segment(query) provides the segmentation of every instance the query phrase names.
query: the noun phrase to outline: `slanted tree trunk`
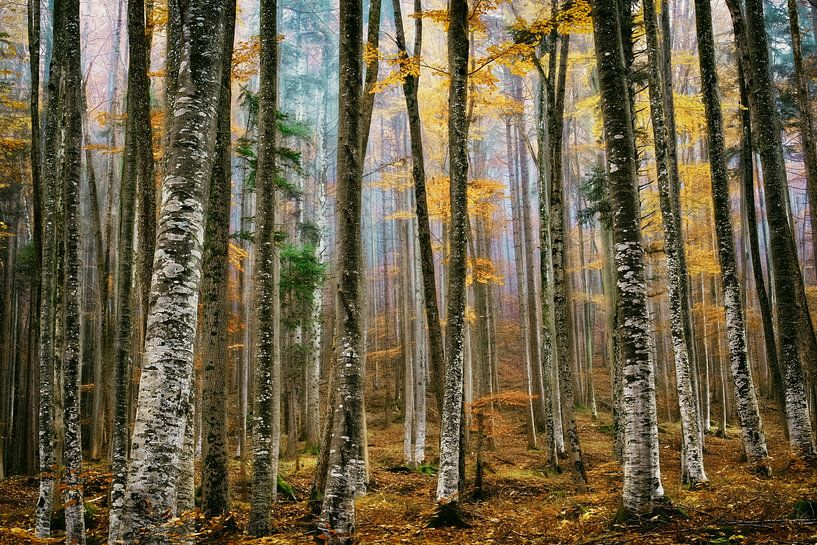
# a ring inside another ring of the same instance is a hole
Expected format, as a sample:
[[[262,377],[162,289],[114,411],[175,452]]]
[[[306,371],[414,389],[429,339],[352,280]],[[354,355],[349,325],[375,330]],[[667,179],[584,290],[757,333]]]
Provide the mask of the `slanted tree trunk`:
[[[450,219],[450,251],[448,265],[448,280],[444,394],[440,438],[440,462],[436,495],[437,507],[437,522],[449,523],[459,520],[459,494],[464,476],[461,472],[460,461],[464,430],[463,380],[465,311],[466,290],[465,286],[468,226],[467,182],[468,168],[467,137],[468,133],[467,100],[469,45],[467,0],[451,0],[449,4],[448,57],[450,78],[448,131],[449,139]]]
[[[816,455],[805,392],[805,378],[799,348],[802,338],[799,329],[804,326],[802,300],[798,294],[804,292],[793,235],[789,222],[787,177],[784,163],[780,128],[769,70],[768,42],[761,0],[746,0],[746,41],[751,73],[750,86],[750,102],[757,131],[756,143],[763,168],[767,217],[769,223],[771,264],[777,317],[780,365],[783,371],[786,413],[791,446],[801,457],[813,459]]]
[[[625,409],[623,506],[625,510],[637,513],[650,512],[654,500],[664,496],[657,470],[658,460],[654,454],[658,439],[656,418],[654,372],[651,358],[643,252],[640,227],[640,205],[636,181],[636,154],[630,102],[621,97],[629,97],[628,76],[622,47],[618,8],[612,1],[596,0],[592,6],[592,12],[609,174],[618,315],[620,327],[620,353],[622,362],[623,404]]]
[[[683,293],[684,286],[681,279],[686,277],[685,259],[681,259],[680,254],[685,253],[677,210],[673,203],[674,197],[669,171],[667,152],[669,135],[666,130],[665,100],[659,66],[659,56],[655,5],[653,0],[644,0],[643,5],[649,69],[649,92],[651,117],[653,130],[661,213],[663,222],[668,281],[670,315],[669,320],[678,392],[678,401],[683,435],[682,456],[683,466],[682,473],[687,483],[693,487],[708,480],[704,470],[702,433],[700,427],[701,420],[693,388],[692,373],[689,356],[689,340],[684,332]]]
[[[209,516],[218,516],[227,512],[229,507],[227,424],[227,405],[228,341],[226,324],[228,320],[228,252],[232,174],[231,163],[231,64],[235,24],[235,1],[229,1],[226,8],[224,44],[214,162],[210,180],[208,203],[206,218],[201,290],[202,310],[201,358],[202,362],[202,392],[201,503],[203,512]]]
[[[769,474],[768,455],[756,395],[747,354],[745,323],[734,245],[734,235],[731,222],[731,211],[729,189],[729,176],[726,163],[722,116],[717,73],[710,3],[706,0],[696,0],[695,5],[699,58],[703,97],[706,115],[714,217],[725,309],[730,363],[735,390],[735,395],[747,458],[759,471]]]
[[[334,354],[335,390],[331,392],[333,412],[325,490],[318,528],[319,535],[326,543],[339,544],[351,543],[355,526],[355,497],[364,492],[360,487],[365,481],[363,422],[365,416],[363,403],[364,313],[365,280],[363,273],[361,234],[362,153],[360,148],[362,92],[362,6],[359,0],[340,4],[339,93],[338,162],[337,171],[337,263],[335,294],[337,318]]]
[[[161,527],[169,514],[175,514],[178,468],[175,462],[182,456],[193,375],[193,352],[197,322],[204,216],[203,211],[204,195],[211,174],[222,66],[225,1],[195,0],[185,4],[170,3],[168,42],[178,44],[180,56],[168,138],[167,165],[164,180],[145,345],[145,360],[142,370],[122,519],[124,541],[135,543],[164,543],[172,529]]]
[[[279,289],[280,263],[275,241],[275,225],[277,216],[277,164],[276,160],[278,100],[277,0],[264,0],[261,6],[261,66],[258,128],[258,161],[256,179],[257,206],[256,211],[254,278],[254,295],[257,312],[255,320],[255,401],[253,415],[253,475],[249,532],[257,537],[270,533],[270,509],[276,493],[280,444],[280,396],[281,392],[280,351],[280,310]]]

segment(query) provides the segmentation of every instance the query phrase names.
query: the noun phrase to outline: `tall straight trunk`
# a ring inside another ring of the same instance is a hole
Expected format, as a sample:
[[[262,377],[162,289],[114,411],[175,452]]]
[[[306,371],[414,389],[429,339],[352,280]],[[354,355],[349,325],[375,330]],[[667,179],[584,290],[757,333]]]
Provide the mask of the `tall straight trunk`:
[[[676,222],[676,231],[683,241],[683,230],[681,217],[679,161],[677,149],[673,79],[672,52],[672,31],[670,25],[670,10],[668,0],[661,0],[660,24],[662,37],[660,54],[663,104],[666,133],[666,164],[672,195],[672,205]],[[682,246],[677,258],[680,272],[678,279],[680,286],[680,306],[683,323],[683,330],[688,352],[689,369],[695,378],[699,366],[693,332],[694,327],[690,301],[691,293],[686,256]],[[693,377],[692,384],[699,416],[702,412],[698,402],[696,382]]]
[[[145,361],[142,369],[122,520],[124,541],[138,543],[166,543],[174,529],[162,526],[168,515],[175,513],[178,470],[176,463],[161,460],[178,460],[182,456],[193,377],[193,352],[197,322],[204,217],[203,208],[206,188],[211,175],[223,52],[223,31],[226,2],[198,0],[183,4],[170,3],[168,41],[177,45],[180,55],[168,140],[167,168],[165,172],[145,344]]]
[[[741,290],[738,277],[732,225],[729,189],[729,176],[726,163],[721,106],[718,85],[710,3],[705,0],[695,0],[696,23],[703,96],[706,115],[714,217],[725,309],[730,362],[735,389],[738,416],[741,422],[744,444],[748,460],[760,471],[768,473],[767,451],[747,350],[744,313],[741,300]]]
[[[553,321],[551,283],[551,257],[549,224],[549,196],[550,155],[548,151],[546,84],[547,78],[541,65],[537,61],[536,65],[539,76],[539,83],[537,87],[537,156],[539,207],[540,273],[541,323],[541,346],[539,366],[539,373],[533,375],[539,395],[538,410],[544,414],[543,426],[546,464],[554,468],[558,462],[558,455],[564,449],[560,444],[562,435],[561,430],[561,415],[558,409],[558,396],[553,393],[554,358],[553,341]]]
[[[526,275],[526,261],[532,260],[531,256],[527,255],[523,249],[524,227],[521,215],[528,212],[522,210],[515,158],[515,152],[511,119],[509,117],[506,121],[506,141],[509,169],[510,197],[512,213],[512,225],[514,248],[514,258],[517,288],[517,304],[519,311],[519,317],[523,330],[524,351],[525,383],[526,392],[531,398],[525,409],[527,430],[528,448],[532,449],[537,447],[533,389],[532,370],[533,361],[539,369],[539,358],[533,358],[531,351],[532,346],[531,337],[536,331],[531,329],[528,317],[530,312],[535,312],[535,307],[529,307],[526,296],[528,291],[528,287]]]
[[[361,231],[362,155],[360,148],[362,92],[362,6],[360,0],[340,4],[339,91],[338,162],[337,169],[337,248],[335,297],[337,317],[336,328],[336,345],[333,352],[335,384],[331,394],[333,411],[326,482],[318,529],[319,534],[327,543],[340,544],[351,543],[355,526],[355,497],[364,492],[360,487],[365,481],[363,422],[365,417],[363,401],[364,315],[364,289]]]
[[[555,94],[553,105],[549,112],[551,168],[550,211],[551,254],[553,269],[553,296],[555,331],[563,421],[570,453],[571,469],[575,480],[584,483],[587,479],[574,413],[574,400],[572,374],[573,363],[569,343],[570,338],[574,333],[569,326],[569,308],[565,248],[565,225],[566,221],[563,205],[564,198],[562,164],[562,144],[564,101],[569,43],[569,34],[562,34],[559,40],[560,45],[558,78],[553,90]],[[555,34],[551,34],[553,38],[551,45],[555,56]],[[551,80],[555,74],[551,73]]]
[[[738,61],[738,80],[740,92],[741,114],[741,150],[740,161],[741,181],[743,188],[750,253],[755,288],[763,326],[765,354],[771,377],[771,388],[776,399],[783,401],[783,388],[773,321],[773,314],[764,276],[759,246],[757,220],[756,216],[751,115],[747,87],[744,70],[744,63]],[[742,31],[735,29],[735,33],[738,37]]]
[[[438,412],[442,415],[442,403],[444,387],[444,345],[437,296],[437,288],[434,267],[434,257],[431,239],[430,220],[428,210],[421,120],[419,106],[419,75],[408,74],[403,84],[411,142],[412,164],[418,232],[420,260],[429,346],[429,361],[434,382],[434,389]],[[403,58],[409,58],[403,26],[400,0],[393,0],[396,42]],[[422,17],[418,16],[422,10],[422,0],[415,0],[415,41],[412,55],[419,63],[422,45]]]
[[[536,302],[536,272],[534,235],[531,219],[530,180],[529,157],[525,135],[524,116],[520,113],[512,118],[516,145],[515,156],[518,162],[519,212],[521,223],[520,227],[521,231],[520,249],[525,267],[524,271],[526,286],[525,290],[527,309],[527,325],[529,333],[527,340],[531,363],[531,393],[534,397],[533,404],[536,426],[544,426],[547,418],[552,418],[543,389],[542,347],[540,345],[539,317]],[[513,96],[519,103],[524,104],[521,78],[513,75]],[[544,110],[541,115],[545,115]]]
[[[817,229],[817,144],[815,144],[814,128],[808,88],[808,81],[804,74],[802,41],[797,2],[793,0],[787,0],[787,4],[791,37],[791,46],[794,66],[793,77],[799,112],[799,130],[805,170],[806,184],[810,213],[810,219],[813,232]],[[817,271],[817,236],[812,236],[813,259]]]
[[[40,316],[39,359],[39,411],[38,427],[40,480],[39,495],[35,516],[35,535],[42,538],[50,537],[51,521],[55,481],[58,469],[55,451],[55,363],[56,337],[55,332],[57,283],[59,278],[57,271],[58,193],[57,158],[59,148],[61,93],[64,57],[64,11],[55,9],[52,27],[53,33],[53,46],[56,53],[51,60],[47,88],[47,107],[42,159],[42,175],[44,198],[42,202],[42,251]]]
[[[665,103],[658,59],[658,40],[654,0],[644,0],[643,7],[649,69],[649,93],[661,211],[664,233],[668,280],[670,317],[670,332],[673,348],[679,408],[683,437],[683,475],[688,484],[694,486],[708,480],[704,470],[702,433],[700,427],[701,419],[693,388],[692,375],[694,371],[689,359],[689,339],[684,333],[683,292],[684,286],[681,279],[687,277],[685,261],[679,256],[685,252],[681,233],[679,229],[680,223],[674,203],[673,189],[669,173],[667,153],[667,142],[671,136],[666,129]]]
[[[461,484],[465,477],[461,471],[460,462],[463,446],[464,429],[463,380],[465,313],[466,290],[465,285],[468,233],[468,214],[467,191],[468,161],[467,139],[468,134],[467,99],[469,45],[467,0],[451,0],[449,4],[448,57],[450,79],[448,100],[449,116],[448,122],[450,198],[450,249],[448,267],[447,311],[443,406],[440,437],[440,463],[436,494],[438,517],[443,523],[451,515],[458,516]]]
[[[276,132],[278,111],[278,71],[279,55],[277,43],[277,0],[265,0],[261,5],[261,61],[258,128],[258,161],[256,179],[257,206],[256,215],[254,270],[254,303],[257,311],[254,323],[255,355],[255,382],[253,420],[253,475],[249,532],[257,537],[270,533],[270,510],[275,497],[278,473],[278,458],[280,447],[280,398],[281,394],[280,329],[280,263],[275,241],[275,228],[278,215],[276,186],[278,175],[276,158],[277,138]]]
[[[147,68],[138,69],[145,66],[146,53],[144,49],[144,9],[143,0],[128,0],[127,11],[129,46],[129,62],[127,98],[127,119],[125,139],[125,153],[120,181],[120,207],[119,244],[117,250],[117,260],[118,268],[115,307],[117,314],[113,356],[114,376],[114,418],[112,432],[112,451],[111,458],[112,472],[109,538],[111,542],[122,538],[122,513],[125,503],[125,491],[127,476],[128,440],[130,405],[130,380],[133,357],[133,245],[135,221],[135,203],[138,180],[146,167],[139,165],[142,146],[147,145],[139,134],[143,129],[142,124],[149,123],[147,111],[148,105],[141,102],[148,100]]]
[[[135,159],[135,168],[138,174],[136,185],[137,233],[135,275],[137,314],[140,318],[137,328],[138,351],[142,352],[147,318],[156,234],[156,197],[152,143],[153,139],[150,115],[150,84],[148,73],[150,66],[150,36],[147,32],[145,20],[146,10],[143,1],[135,0],[140,6],[130,7],[134,0],[128,0],[129,5],[128,28],[130,62],[128,70],[129,85],[128,100],[137,102],[133,105],[133,114],[135,118],[134,137],[138,143]]]
[[[85,527],[82,476],[82,445],[80,416],[81,394],[81,335],[80,312],[80,191],[82,140],[82,79],[80,61],[80,0],[63,0],[64,20],[65,74],[63,83],[65,87],[65,103],[63,107],[63,146],[60,169],[63,184],[62,197],[64,232],[63,322],[62,327],[64,336],[62,357],[64,424],[64,476],[61,485],[63,490],[65,521],[65,540],[68,545],[85,544]]]
[[[224,44],[214,162],[210,180],[207,212],[206,217],[201,289],[203,330],[201,335],[202,385],[201,506],[206,515],[216,516],[226,513],[229,507],[227,424],[227,408],[228,338],[226,324],[228,320],[228,255],[232,172],[231,165],[231,68],[235,23],[235,1],[229,1],[226,6]]]
[[[800,328],[804,327],[803,315],[808,313],[802,306],[804,299],[798,295],[804,293],[793,234],[790,227],[787,207],[788,187],[782,148],[780,124],[771,81],[767,34],[761,0],[747,0],[745,34],[751,73],[750,86],[750,103],[757,129],[756,141],[763,168],[767,216],[770,233],[770,249],[779,341],[779,360],[783,371],[789,439],[793,449],[803,458],[812,458],[816,455],[805,392],[805,379],[802,360],[799,352],[801,337]]]
[[[622,363],[623,401],[625,420],[623,461],[624,467],[623,504],[625,509],[637,513],[650,512],[654,501],[663,496],[655,453],[658,440],[656,416],[654,373],[650,350],[650,335],[646,304],[647,299],[640,225],[640,204],[636,181],[636,153],[630,102],[621,98],[629,96],[627,69],[623,53],[618,8],[612,1],[596,0],[591,7],[599,75],[612,209],[613,252],[615,261],[617,310],[620,327],[619,341]]]
[[[83,128],[85,135],[86,146],[85,156],[87,179],[89,190],[91,220],[93,232],[93,243],[95,252],[96,278],[97,284],[95,306],[95,320],[94,335],[96,343],[92,350],[94,355],[93,370],[94,375],[93,380],[94,387],[91,408],[93,419],[90,430],[90,458],[95,461],[100,456],[107,423],[103,409],[106,391],[103,385],[103,372],[104,360],[110,354],[105,345],[109,315],[107,311],[109,294],[108,275],[104,253],[103,228],[100,214],[98,184],[93,163],[93,154],[87,146],[91,144],[87,120],[89,115],[87,108],[87,80],[86,80],[84,100],[85,112],[83,119]]]

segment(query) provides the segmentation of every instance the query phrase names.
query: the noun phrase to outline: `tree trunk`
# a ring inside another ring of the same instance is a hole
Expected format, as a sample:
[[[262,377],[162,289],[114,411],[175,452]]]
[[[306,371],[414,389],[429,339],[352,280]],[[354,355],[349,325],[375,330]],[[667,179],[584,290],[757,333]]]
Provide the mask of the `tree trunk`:
[[[726,163],[721,106],[718,85],[710,3],[706,0],[695,0],[696,22],[703,97],[706,115],[714,216],[726,319],[730,363],[735,389],[738,416],[741,422],[744,444],[748,460],[761,472],[769,473],[768,456],[753,380],[747,354],[745,323],[734,245],[729,189],[729,176]]]
[[[792,448],[803,458],[812,458],[816,456],[805,392],[805,377],[799,350],[801,338],[799,328],[803,326],[802,300],[797,294],[804,292],[793,235],[790,227],[787,207],[788,189],[782,146],[780,128],[769,70],[768,42],[761,0],[746,0],[746,41],[751,72],[750,87],[750,101],[757,132],[756,141],[763,168],[767,217],[769,223],[771,260],[779,339],[779,360],[783,371],[789,438]]]
[[[53,43],[55,54],[51,60],[47,88],[47,106],[42,161],[42,177],[44,194],[42,216],[42,262],[40,315],[39,362],[39,414],[38,427],[40,484],[35,519],[35,534],[41,538],[50,537],[51,520],[55,482],[58,469],[55,448],[54,400],[55,396],[55,326],[56,314],[55,303],[58,279],[57,270],[57,205],[58,201],[57,162],[60,129],[59,122],[59,112],[62,105],[61,86],[63,74],[64,52],[64,15],[61,10],[54,10],[53,26]]]
[[[235,24],[235,2],[229,1],[226,8],[224,44],[214,161],[210,181],[206,218],[201,290],[202,310],[201,358],[202,362],[202,399],[201,506],[207,516],[218,516],[227,512],[229,507],[227,424],[227,406],[228,338],[226,325],[228,321],[228,256],[232,173],[231,164],[232,151],[231,140],[231,64]]]
[[[355,525],[354,497],[364,492],[360,487],[365,482],[364,437],[363,373],[364,343],[364,299],[365,283],[361,244],[361,211],[362,155],[360,148],[362,93],[362,8],[360,0],[340,4],[339,111],[337,183],[337,264],[335,294],[337,318],[336,327],[336,344],[333,355],[336,378],[335,391],[331,393],[333,412],[326,484],[318,529],[318,533],[327,543],[340,544],[351,543]]]
[[[63,185],[62,198],[64,229],[63,330],[64,340],[62,356],[64,423],[64,458],[65,472],[62,484],[63,489],[65,522],[65,540],[68,545],[85,545],[85,527],[82,476],[82,448],[80,414],[81,390],[81,335],[79,290],[80,286],[80,190],[82,143],[82,81],[80,61],[80,11],[79,0],[65,0],[62,5],[64,21],[65,72],[63,84],[65,88],[65,102],[62,108],[64,138],[60,169]]]
[[[658,460],[654,453],[658,442],[657,431],[653,363],[651,359],[649,329],[646,304],[646,284],[644,272],[644,254],[641,242],[639,197],[636,182],[636,154],[630,102],[621,98],[629,96],[628,75],[622,48],[618,9],[614,3],[603,0],[595,0],[592,12],[604,123],[604,132],[609,170],[615,267],[623,383],[623,405],[625,409],[623,506],[626,510],[638,513],[650,512],[654,500],[664,496],[658,477]]]
[[[223,52],[223,31],[226,2],[198,1],[181,4],[170,3],[169,42],[178,45],[181,56],[176,77],[179,82],[174,94],[158,233],[145,346],[145,362],[142,368],[138,401],[122,520],[124,540],[137,543],[166,543],[172,530],[161,526],[170,512],[175,514],[178,466],[161,460],[177,460],[182,455],[193,374],[193,352],[197,322],[204,217],[203,210],[205,191],[211,175]]]
[[[572,374],[571,369],[573,365],[569,343],[573,333],[572,328],[568,328],[569,308],[564,234],[566,221],[563,207],[562,140],[565,84],[569,46],[569,33],[560,36],[560,45],[558,79],[553,91],[555,95],[554,106],[549,112],[551,168],[550,211],[551,252],[553,269],[553,296],[555,331],[563,421],[570,450],[571,470],[576,481],[585,483],[587,478],[574,413],[574,402]],[[555,35],[551,34],[554,38],[551,44],[555,54]]]
[[[449,111],[448,128],[449,146],[450,210],[450,247],[448,280],[445,364],[444,374],[445,378],[440,437],[440,463],[436,494],[438,521],[447,523],[451,517],[458,518],[460,488],[465,476],[461,472],[460,462],[464,431],[463,380],[465,313],[466,291],[465,287],[468,228],[467,179],[468,173],[468,153],[467,146],[468,124],[467,112],[469,41],[467,0],[451,0],[449,4],[448,57],[450,78],[448,103]]]
[[[658,41],[654,0],[644,0],[644,16],[649,68],[649,92],[651,117],[653,130],[661,213],[663,221],[668,280],[670,316],[670,331],[673,349],[683,438],[682,452],[683,468],[682,473],[691,487],[708,480],[704,470],[702,433],[700,427],[701,419],[693,388],[692,374],[694,370],[689,361],[689,339],[684,333],[683,292],[684,286],[681,279],[687,277],[687,270],[681,266],[686,262],[679,257],[685,252],[682,235],[679,230],[680,220],[677,216],[667,158],[667,141],[672,136],[666,130],[664,107],[665,103],[658,61]]]
[[[808,81],[804,75],[802,42],[797,3],[795,0],[787,0],[788,15],[792,42],[791,46],[794,66],[793,77],[799,112],[799,130],[805,170],[806,184],[810,213],[810,217],[813,233],[817,226],[817,144],[815,144],[814,130],[808,86]],[[817,236],[812,236],[813,258],[817,272]]]
[[[420,259],[429,345],[429,361],[434,382],[434,389],[438,412],[442,415],[442,402],[444,387],[444,345],[437,298],[437,291],[434,267],[434,256],[431,241],[430,221],[427,202],[425,164],[418,93],[419,89],[419,77],[408,73],[403,84],[411,141],[412,164],[418,232]],[[399,0],[393,0],[397,45],[401,55],[408,59],[408,54]],[[422,17],[418,16],[422,10],[422,0],[415,0],[415,39],[413,57],[419,62],[422,44]]]
[[[280,351],[280,303],[279,296],[280,264],[275,239],[276,220],[278,216],[276,183],[279,174],[277,166],[278,66],[279,60],[277,20],[277,0],[265,0],[261,6],[261,66],[258,127],[258,159],[256,179],[257,204],[256,215],[254,276],[255,306],[258,310],[255,319],[255,400],[253,414],[253,476],[249,532],[257,537],[270,533],[270,509],[276,493],[280,444],[280,408],[281,386]]]

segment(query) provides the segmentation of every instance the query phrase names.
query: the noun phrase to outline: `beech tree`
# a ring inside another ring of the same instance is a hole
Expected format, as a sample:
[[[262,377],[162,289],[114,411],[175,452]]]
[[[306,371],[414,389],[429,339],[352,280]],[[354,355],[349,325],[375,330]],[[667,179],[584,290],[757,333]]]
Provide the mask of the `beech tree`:
[[[363,492],[359,485],[364,482],[365,465],[363,453],[363,393],[362,370],[365,347],[362,316],[365,284],[362,278],[361,215],[362,155],[360,143],[362,78],[362,2],[341,2],[340,11],[338,164],[337,172],[339,212],[337,216],[337,251],[334,293],[337,316],[333,360],[334,374],[334,390],[329,393],[333,413],[326,481],[318,529],[319,534],[327,543],[350,544],[355,526],[355,497]]]
[[[745,326],[734,246],[734,235],[732,227],[729,188],[729,178],[726,164],[721,107],[712,31],[711,7],[709,3],[696,0],[696,21],[700,67],[704,102],[707,120],[713,204],[725,310],[730,363],[737,405],[737,412],[741,423],[744,445],[748,459],[758,471],[765,474],[769,473],[768,454],[750,366],[748,360]]]
[[[276,132],[278,120],[278,89],[277,0],[265,0],[261,5],[261,56],[260,93],[258,101],[258,150],[256,176],[257,197],[255,242],[254,285],[255,306],[259,310],[255,320],[255,395],[253,431],[253,476],[250,532],[257,536],[267,535],[270,530],[271,504],[275,497],[278,474],[278,458],[280,446],[280,266],[275,237],[275,226],[277,215],[277,190]]]
[[[194,2],[182,5],[170,3],[168,41],[177,46],[181,57],[175,77],[178,82],[172,102],[173,119],[168,136],[167,167],[164,177],[145,344],[145,360],[142,370],[122,517],[122,539],[140,543],[166,542],[168,529],[161,531],[163,521],[176,513],[176,494],[178,467],[171,461],[179,458],[183,448],[193,375],[193,352],[197,319],[204,217],[203,210],[205,189],[210,180],[220,91],[226,2]]]
[[[462,465],[464,424],[463,387],[463,374],[465,311],[465,284],[468,232],[468,206],[467,195],[468,153],[467,146],[468,124],[467,110],[469,45],[468,0],[450,0],[449,6],[448,49],[449,78],[448,121],[450,200],[450,230],[446,326],[445,375],[440,437],[440,464],[436,495],[438,513],[436,517],[440,523],[459,521],[460,494],[464,478]]]
[[[658,441],[653,362],[651,357],[644,271],[644,252],[641,241],[640,220],[640,205],[635,181],[636,157],[630,101],[621,99],[630,95],[621,39],[618,8],[615,3],[605,0],[597,0],[591,5],[599,78],[609,181],[615,266],[617,311],[621,329],[619,336],[623,383],[623,404],[625,416],[623,461],[624,471],[623,505],[625,509],[637,513],[650,512],[654,501],[663,498],[656,447]]]

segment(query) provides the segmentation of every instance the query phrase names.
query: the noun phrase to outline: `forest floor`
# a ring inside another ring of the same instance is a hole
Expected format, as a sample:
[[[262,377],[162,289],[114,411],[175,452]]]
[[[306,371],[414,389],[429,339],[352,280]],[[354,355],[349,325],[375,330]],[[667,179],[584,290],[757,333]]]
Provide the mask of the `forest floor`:
[[[797,518],[796,505],[800,500],[817,500],[817,471],[790,457],[775,414],[767,412],[766,427],[774,474],[773,478],[760,478],[746,470],[738,428],[728,427],[728,439],[707,436],[705,460],[710,486],[699,490],[688,490],[679,483],[679,425],[668,423],[660,425],[661,459],[664,488],[677,513],[668,519],[643,521],[638,527],[611,527],[610,522],[619,507],[622,475],[619,465],[611,459],[610,415],[603,413],[594,421],[586,409],[576,412],[590,485],[574,485],[569,473],[554,474],[543,471],[543,452],[527,449],[521,411],[506,409],[496,425],[496,449],[486,452],[485,499],[464,501],[469,527],[464,529],[433,529],[426,526],[433,512],[436,478],[430,465],[423,471],[412,471],[402,466],[402,426],[373,412],[369,414],[370,454],[373,487],[357,503],[357,542],[376,544],[411,543],[446,544],[661,544],[684,543],[698,544],[817,543],[817,521],[812,511],[810,518]],[[197,541],[205,543],[275,544],[310,543],[314,521],[304,500],[308,492],[316,457],[302,454],[295,460],[283,460],[280,473],[295,489],[297,501],[280,501],[273,515],[274,535],[257,540],[244,535],[249,510],[248,481],[242,478],[238,460],[231,467],[233,514],[226,525],[223,520],[201,528]],[[32,516],[37,496],[37,482],[34,478],[16,477],[0,482],[0,543],[39,543],[31,538]],[[87,472],[86,499],[95,507],[89,530],[89,545],[103,543],[107,532],[106,491],[109,478],[101,465],[91,465]],[[469,457],[469,485],[473,482],[474,460]],[[428,460],[435,460],[436,447],[428,448]],[[433,432],[427,444],[436,445],[437,437]]]

